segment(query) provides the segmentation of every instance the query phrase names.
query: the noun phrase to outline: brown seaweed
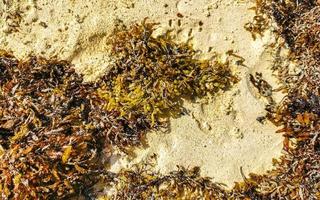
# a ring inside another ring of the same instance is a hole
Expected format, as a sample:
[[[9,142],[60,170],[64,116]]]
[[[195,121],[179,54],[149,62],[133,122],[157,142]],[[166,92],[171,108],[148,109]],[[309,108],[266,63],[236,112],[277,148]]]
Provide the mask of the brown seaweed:
[[[144,134],[149,130],[160,126],[165,127],[160,117],[167,120],[168,116],[178,115],[181,108],[181,99],[187,95],[200,97],[228,87],[236,81],[227,64],[194,59],[195,51],[189,46],[174,43],[167,35],[155,38],[151,36],[154,24],[146,23],[141,25],[135,25],[128,29],[116,30],[115,36],[110,39],[110,43],[113,49],[111,55],[116,63],[112,70],[95,83],[84,83],[82,76],[76,73],[72,65],[65,61],[50,60],[43,58],[31,57],[26,60],[20,61],[6,52],[0,51],[0,192],[2,199],[65,199],[83,192],[94,185],[106,172],[100,156],[103,151],[110,153],[116,148],[129,153],[129,147],[140,145],[143,141]]]
[[[114,64],[111,69],[98,83],[99,87],[96,94],[97,97],[102,99],[105,111],[110,112],[117,113],[119,118],[130,123],[124,127],[127,131],[128,137],[133,136],[138,142],[141,135],[138,130],[144,130],[138,127],[160,128],[167,126],[168,117],[177,117],[183,112],[182,99],[186,98],[190,99],[216,93],[217,91],[229,88],[233,83],[237,82],[237,78],[232,74],[228,63],[222,63],[217,60],[199,60],[195,59],[196,51],[190,46],[186,44],[178,44],[173,41],[169,34],[156,37],[152,36],[155,24],[151,23],[143,22],[142,25],[135,24],[130,27],[119,27],[110,39],[111,55],[114,60]],[[111,133],[109,135],[114,144],[125,144],[127,140],[125,135],[117,136]],[[119,138],[119,142],[115,141],[115,137]]]

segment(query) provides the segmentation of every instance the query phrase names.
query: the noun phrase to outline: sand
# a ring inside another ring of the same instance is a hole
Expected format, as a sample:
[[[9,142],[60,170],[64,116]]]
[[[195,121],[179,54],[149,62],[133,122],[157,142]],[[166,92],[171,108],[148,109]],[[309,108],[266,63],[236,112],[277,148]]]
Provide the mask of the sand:
[[[158,161],[156,169],[163,173],[176,169],[176,165],[181,165],[186,167],[201,166],[202,175],[212,177],[214,181],[224,183],[230,188],[234,182],[243,180],[240,171],[241,166],[246,176],[250,173],[263,173],[272,167],[272,159],[280,156],[282,147],[282,136],[274,132],[278,129],[269,122],[262,124],[255,119],[264,115],[265,99],[259,96],[248,80],[248,74],[258,71],[263,73],[267,79],[276,87],[276,81],[270,69],[273,55],[266,47],[275,40],[269,30],[264,37],[254,41],[249,33],[242,27],[254,16],[254,12],[248,9],[254,6],[254,2],[235,0],[186,0],[182,1],[166,0],[99,0],[83,1],[66,0],[49,1],[23,0],[12,3],[6,1],[0,1],[0,49],[11,51],[19,58],[24,58],[30,55],[34,55],[67,60],[74,64],[78,72],[84,74],[86,81],[93,81],[107,71],[111,61],[106,43],[116,24],[120,21],[126,24],[140,22],[147,17],[152,21],[159,22],[157,35],[171,29],[176,35],[177,42],[184,42],[190,39],[195,49],[199,50],[201,57],[210,58],[217,53],[223,56],[228,50],[233,50],[245,59],[245,66],[239,65],[234,65],[233,70],[240,78],[240,82],[227,91],[218,94],[206,101],[200,99],[195,102],[185,102],[185,106],[189,113],[179,118],[171,120],[171,130],[167,133],[153,132],[148,134],[147,139],[149,147],[135,150],[137,157],[119,156],[114,156],[111,169],[115,171],[146,159],[155,152],[158,156]],[[277,100],[282,99],[279,94]]]

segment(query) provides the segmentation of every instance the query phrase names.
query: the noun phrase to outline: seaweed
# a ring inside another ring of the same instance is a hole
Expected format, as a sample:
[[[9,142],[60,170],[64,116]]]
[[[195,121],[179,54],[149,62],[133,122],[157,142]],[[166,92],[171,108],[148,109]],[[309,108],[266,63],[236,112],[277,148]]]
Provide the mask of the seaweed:
[[[130,170],[122,170],[109,180],[110,186],[116,189],[116,193],[110,196],[100,196],[98,200],[111,199],[150,199],[148,198],[160,199],[226,199],[228,193],[227,193],[222,185],[215,183],[214,184],[210,178],[200,176],[200,168],[196,167],[189,169],[179,166],[177,170],[169,173],[168,175],[163,175],[152,171],[153,165],[149,161],[132,166]]]
[[[65,61],[35,57],[31,57],[25,60],[18,60],[12,55],[4,51],[0,51],[0,193],[2,199],[66,199],[82,193],[87,193],[93,185],[99,181],[102,176],[109,175],[105,168],[101,156],[103,152],[112,153],[116,148],[130,154],[130,147],[141,145],[147,131],[160,127],[166,128],[167,120],[169,116],[179,115],[183,109],[181,105],[182,98],[191,97],[201,97],[229,87],[237,81],[227,64],[194,59],[195,51],[189,46],[175,43],[167,35],[156,37],[151,36],[155,24],[143,22],[141,26],[137,24],[129,28],[116,29],[114,36],[109,39],[112,50],[110,55],[114,60],[115,66],[99,80],[94,83],[84,83],[81,75],[77,74],[71,64]]]
[[[98,83],[97,97],[105,101],[104,105],[105,111],[118,113],[119,117],[130,122],[135,121],[142,122],[142,126],[152,128],[167,128],[169,117],[178,117],[183,110],[182,103],[182,99],[191,99],[216,93],[220,90],[225,90],[238,81],[231,71],[228,63],[223,63],[218,60],[209,61],[195,59],[196,51],[186,44],[179,44],[175,43],[168,33],[157,37],[152,36],[155,24],[144,21],[141,25],[136,24],[129,27],[123,27],[119,26],[110,39],[109,43],[114,64],[106,75],[104,75]],[[128,125],[129,128],[124,127],[129,136],[133,134],[139,136],[137,129],[132,126]]]
[[[286,1],[270,0],[258,0],[256,10],[257,16],[253,25],[247,28],[255,34],[262,34],[269,22],[265,21],[268,17],[277,23],[276,30],[291,50],[290,60],[295,62],[301,72],[287,79],[290,83],[283,82],[287,94],[283,101],[269,109],[267,118],[282,128],[278,132],[284,135],[283,157],[273,161],[275,168],[262,175],[251,174],[230,190],[208,178],[200,177],[200,168],[186,169],[182,167],[165,175],[154,172],[152,164],[140,164],[113,174],[105,169],[101,157],[103,151],[112,152],[116,148],[128,152],[134,146],[141,145],[148,130],[167,128],[169,117],[178,117],[183,111],[182,100],[206,96],[227,88],[237,82],[237,78],[232,74],[228,63],[223,63],[217,59],[212,61],[195,59],[197,53],[190,45],[174,43],[169,34],[156,37],[152,34],[156,24],[144,22],[127,27],[119,26],[115,31],[108,44],[111,48],[110,56],[115,60],[111,70],[95,83],[83,83],[81,75],[76,74],[72,66],[68,62],[32,57],[22,62],[5,52],[0,52],[0,190],[2,199],[65,199],[81,194],[94,197],[92,186],[103,177],[107,186],[114,187],[117,192],[104,198],[129,199],[292,199],[320,199],[320,140],[319,109],[320,105],[319,82],[319,1],[293,0]],[[270,97],[271,88],[259,75],[251,77],[251,81],[264,96]],[[280,72],[286,67],[279,67],[280,76],[289,74]]]
[[[185,185],[179,182],[181,168],[166,175],[150,172],[150,169],[140,171],[143,164],[137,169],[122,170],[118,175],[116,180],[112,181],[116,183],[117,193],[112,197],[120,199],[132,198],[143,199],[151,199],[156,198],[171,199],[170,193],[175,195],[171,198],[192,199],[255,199],[259,200],[276,199],[320,199],[320,139],[319,110],[320,104],[319,83],[319,21],[320,17],[318,1],[291,0],[287,1],[267,0],[257,0],[256,14],[268,18],[277,24],[275,30],[291,51],[288,60],[295,63],[296,67],[300,69],[299,73],[290,75],[286,69],[287,65],[278,67],[279,79],[282,83],[286,97],[271,109],[267,108],[268,112],[267,118],[282,129],[276,131],[284,136],[283,145],[283,154],[278,160],[274,159],[274,168],[263,175],[251,174],[247,177],[243,176],[244,181],[236,184],[231,190],[216,185],[210,180],[200,179],[196,176],[189,176],[190,184]],[[251,80],[257,89],[264,94],[264,90],[271,91],[271,87],[258,75],[255,77],[251,75]],[[201,189],[209,182],[209,188],[215,188],[213,193],[208,196]],[[255,34],[262,34],[264,28],[259,27],[267,24],[262,21],[260,25],[251,31]],[[172,180],[165,186],[158,185],[159,181],[167,181],[166,177]],[[283,42],[279,41],[279,52],[283,47]],[[198,171],[190,171],[183,169],[182,174]],[[175,196],[181,187],[182,192]],[[171,189],[172,185],[177,186]]]
[[[269,110],[268,118],[277,125],[282,127],[277,132],[283,134],[284,138],[283,146],[284,154],[279,160],[275,160],[275,169],[270,171],[264,175],[259,176],[253,175],[250,180],[254,180],[254,185],[245,185],[244,189],[236,186],[235,191],[239,196],[246,191],[255,191],[256,194],[262,195],[257,199],[319,199],[320,189],[320,180],[319,173],[320,167],[319,158],[320,154],[319,149],[319,113],[319,81],[318,77],[319,71],[319,24],[320,15],[318,1],[278,1],[264,0],[259,2],[260,6],[260,10],[272,18],[278,24],[275,28],[288,46],[291,52],[289,60],[294,63],[301,71],[294,75],[285,74],[287,77],[283,83],[287,96],[273,110]],[[284,66],[277,70],[287,70]]]
[[[94,121],[88,122],[88,116],[82,113],[90,112],[85,104],[92,87],[88,85],[82,84],[82,77],[77,75],[67,62],[50,60],[32,57],[25,61],[19,61],[11,55],[3,52],[0,57],[0,67],[5,76],[1,76],[0,113],[0,120],[1,134],[0,143],[1,149],[0,178],[0,191],[2,199],[60,199],[76,194],[88,186],[94,185],[102,171],[98,158],[104,144],[99,141],[98,129],[89,125]]]
[[[114,66],[109,73],[102,78],[102,88],[99,88],[99,95],[107,100],[106,109],[111,110],[118,109],[122,116],[126,116],[134,112],[146,115],[150,123],[155,124],[157,120],[157,116],[170,110],[179,107],[175,105],[178,101],[179,97],[184,97],[188,95],[203,96],[207,93],[213,93],[221,89],[228,88],[237,79],[232,75],[228,66],[218,62],[211,63],[206,60],[198,60],[194,58],[196,52],[189,46],[182,44],[176,44],[168,35],[160,36],[155,39],[152,35],[154,24],[148,23],[143,23],[142,26],[134,25],[128,29],[116,31],[110,42],[112,47],[112,55],[115,61]]]

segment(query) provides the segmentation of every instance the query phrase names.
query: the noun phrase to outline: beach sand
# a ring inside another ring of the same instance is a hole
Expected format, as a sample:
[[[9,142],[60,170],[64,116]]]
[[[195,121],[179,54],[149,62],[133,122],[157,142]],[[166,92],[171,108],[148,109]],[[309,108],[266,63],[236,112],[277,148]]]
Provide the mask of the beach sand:
[[[116,25],[120,22],[128,25],[146,19],[159,23],[155,34],[160,34],[171,29],[176,36],[177,42],[185,42],[190,40],[203,58],[210,58],[218,54],[223,57],[228,50],[233,50],[238,55],[245,59],[245,66],[234,64],[233,71],[240,77],[240,82],[227,91],[221,92],[207,100],[199,99],[194,102],[184,102],[187,114],[179,118],[171,120],[171,125],[169,133],[153,132],[147,135],[148,148],[135,148],[136,157],[131,157],[120,154],[113,156],[111,170],[115,171],[146,159],[151,155],[157,154],[158,160],[155,170],[165,173],[175,170],[178,164],[187,167],[200,166],[202,175],[212,177],[215,182],[225,183],[230,188],[234,182],[243,180],[240,170],[241,166],[245,175],[252,173],[263,173],[272,167],[272,159],[280,157],[282,146],[282,136],[275,133],[276,127],[267,121],[263,125],[255,119],[264,115],[265,111],[266,100],[260,97],[248,79],[250,73],[261,72],[276,89],[276,81],[270,69],[272,65],[273,55],[266,46],[275,40],[270,30],[263,37],[253,41],[251,34],[244,29],[244,24],[251,20],[255,12],[249,9],[255,5],[253,1],[219,0],[125,0],[96,0],[84,1],[64,0],[50,1],[22,0],[13,2],[4,0],[0,2],[0,48],[11,52],[19,58],[25,58],[30,55],[67,60],[74,64],[78,73],[85,74],[85,81],[93,81],[106,72],[112,60],[108,55],[108,47],[105,43]],[[277,100],[282,99],[279,94]]]

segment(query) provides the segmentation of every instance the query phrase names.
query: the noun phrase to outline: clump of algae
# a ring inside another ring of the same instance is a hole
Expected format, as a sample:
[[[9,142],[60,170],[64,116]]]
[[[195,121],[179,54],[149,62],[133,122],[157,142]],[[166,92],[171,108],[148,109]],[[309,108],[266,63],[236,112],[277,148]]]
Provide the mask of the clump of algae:
[[[188,169],[181,167],[174,171],[166,175],[162,175],[158,173],[153,172],[147,169],[153,166],[148,163],[145,164],[140,164],[133,166],[131,170],[122,170],[112,182],[117,192],[112,196],[107,195],[98,197],[98,200],[119,199],[148,199],[152,198],[157,199],[227,199],[227,193],[222,185],[215,183],[213,183],[211,179],[207,177],[201,177],[199,167]]]
[[[180,113],[182,108],[181,103],[182,98],[201,96],[227,88],[238,80],[232,75],[229,65],[216,61],[198,60],[193,57],[197,54],[190,46],[176,43],[167,35],[156,37],[152,36],[154,24],[145,22],[140,25],[134,25],[129,28],[120,28],[116,30],[114,36],[109,39],[112,50],[111,55],[115,62],[114,69],[95,83],[84,83],[81,75],[76,74],[73,66],[67,62],[31,57],[26,60],[19,60],[10,54],[0,51],[0,154],[0,194],[3,199],[66,199],[88,190],[99,180],[100,176],[111,173],[104,171],[100,156],[104,149],[108,152],[112,152],[114,146],[124,151],[133,146],[141,144],[142,136],[149,130],[163,124],[161,120]],[[190,173],[183,169],[183,177],[198,176],[196,172]],[[202,180],[199,176],[199,186]]]
[[[160,121],[164,119],[168,116],[176,116],[180,114],[182,109],[181,102],[181,98],[200,97],[209,93],[213,94],[221,89],[225,89],[238,80],[232,74],[229,65],[217,60],[212,61],[195,59],[196,52],[189,44],[181,44],[175,43],[169,34],[156,37],[152,36],[155,24],[144,21],[141,25],[136,24],[128,28],[124,27],[118,27],[115,31],[114,36],[110,38],[109,43],[111,46],[111,54],[115,63],[111,71],[102,78],[99,84],[101,85],[98,91],[98,95],[107,101],[104,108],[109,111],[115,110],[119,112],[121,116],[128,118],[132,115],[144,115],[147,121],[152,127],[156,127]]]
[[[97,127],[90,126],[94,121],[91,116],[94,106],[88,103],[93,89],[89,84],[83,84],[82,79],[67,62],[32,57],[23,61],[19,60],[7,53],[0,51],[0,155],[0,193],[1,199],[66,199],[93,185],[98,179],[101,167],[98,153],[102,148],[101,140],[97,134],[102,131]]]
[[[286,59],[295,61],[298,68],[302,69],[300,73],[295,75],[288,74],[288,65],[281,65],[276,69],[279,73],[279,79],[285,87],[287,95],[283,101],[279,103],[274,110],[269,110],[268,118],[277,125],[284,127],[277,132],[283,133],[284,139],[283,156],[274,162],[275,168],[262,175],[251,174],[247,177],[243,176],[244,181],[236,184],[231,190],[227,190],[219,185],[214,184],[208,179],[199,178],[197,170],[188,170],[180,168],[166,175],[155,173],[151,170],[143,168],[144,162],[137,168],[123,170],[116,176],[115,187],[117,192],[111,195],[110,199],[229,199],[233,200],[244,199],[264,200],[269,199],[320,199],[320,125],[319,69],[319,36],[320,2],[315,0],[289,0],[285,1],[269,0],[257,0],[256,16],[249,30],[255,35],[262,35],[265,28],[271,20],[277,24],[276,30],[285,42],[287,48],[289,47],[291,55]],[[283,43],[279,43],[280,47],[284,48]],[[108,199],[109,195],[100,199]]]

